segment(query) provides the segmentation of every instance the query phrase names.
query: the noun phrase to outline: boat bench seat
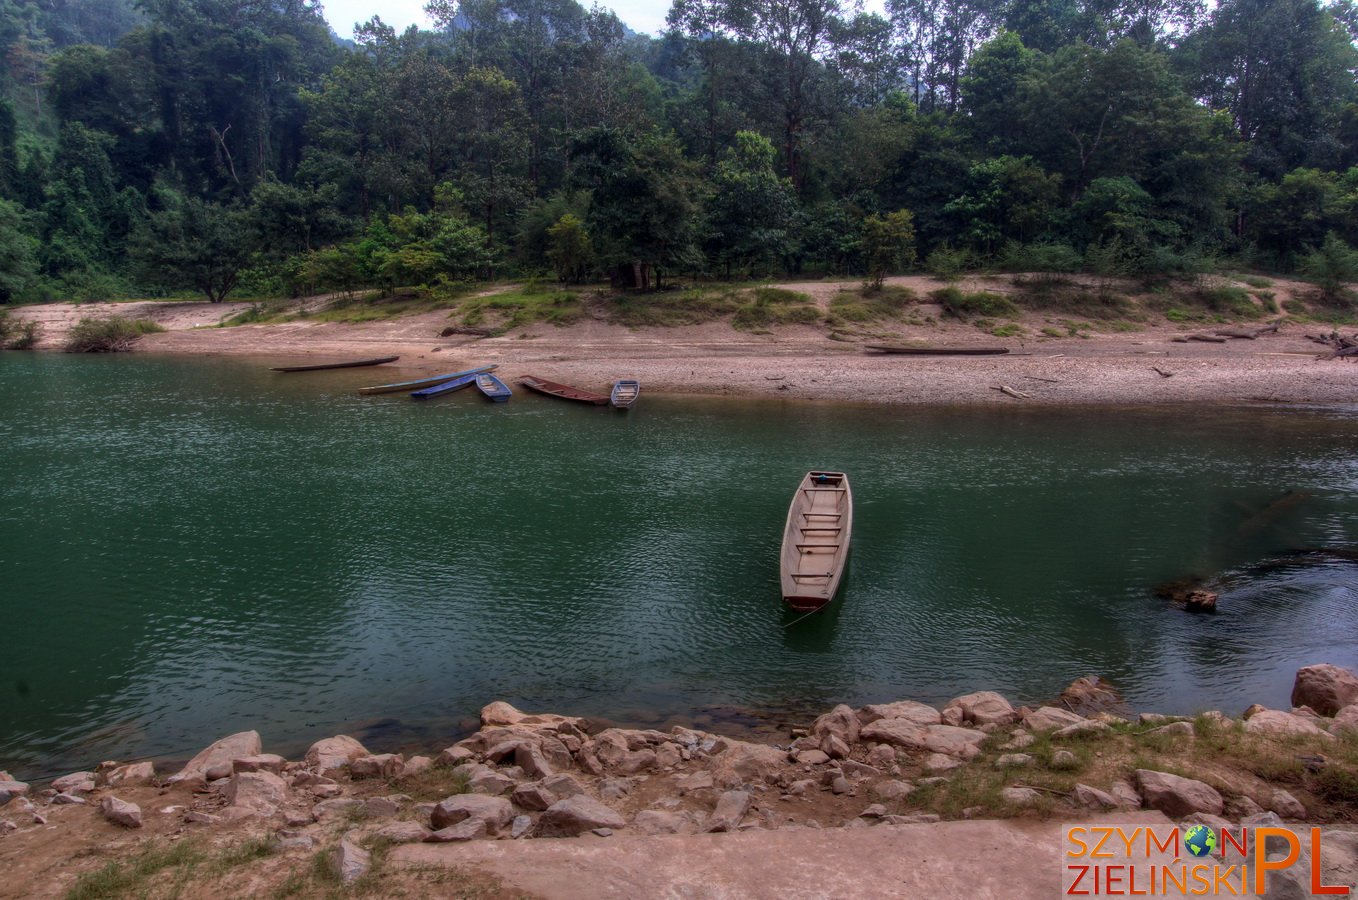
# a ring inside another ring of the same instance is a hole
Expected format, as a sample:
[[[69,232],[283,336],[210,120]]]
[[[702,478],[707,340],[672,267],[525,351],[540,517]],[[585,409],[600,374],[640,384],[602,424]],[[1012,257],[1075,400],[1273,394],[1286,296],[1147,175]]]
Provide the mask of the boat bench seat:
[[[822,574],[792,574],[791,577],[795,580],[818,579],[829,579],[831,576],[827,573]]]
[[[841,545],[837,544],[815,544],[803,543],[795,545],[798,550],[805,553],[811,552],[814,550],[837,551]]]

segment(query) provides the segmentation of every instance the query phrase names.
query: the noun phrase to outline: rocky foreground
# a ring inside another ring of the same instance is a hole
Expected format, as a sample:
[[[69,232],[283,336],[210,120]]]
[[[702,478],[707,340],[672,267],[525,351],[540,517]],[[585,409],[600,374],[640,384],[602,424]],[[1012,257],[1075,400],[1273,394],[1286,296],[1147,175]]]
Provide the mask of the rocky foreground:
[[[908,700],[853,709],[842,704],[791,734],[789,745],[769,746],[679,727],[668,732],[592,727],[583,718],[522,712],[501,701],[482,709],[480,730],[431,757],[371,753],[354,738],[339,735],[316,742],[299,761],[264,752],[258,732],[223,737],[166,778],[150,762],[104,763],[91,772],[71,773],[38,790],[0,774],[0,864],[32,878],[20,894],[64,891],[83,869],[146,852],[148,843],[211,837],[216,844],[255,839],[260,857],[313,856],[316,869],[343,883],[363,879],[390,844],[576,838],[916,824],[951,819],[1027,816],[1079,821],[1082,814],[1153,809],[1181,822],[1221,825],[1348,821],[1358,814],[1358,674],[1329,664],[1299,670],[1289,711],[1252,707],[1238,719],[1211,712],[1194,718],[1117,715],[1118,696],[1096,678],[1080,679],[1052,706],[1017,708],[996,692],[957,697],[941,709]]]

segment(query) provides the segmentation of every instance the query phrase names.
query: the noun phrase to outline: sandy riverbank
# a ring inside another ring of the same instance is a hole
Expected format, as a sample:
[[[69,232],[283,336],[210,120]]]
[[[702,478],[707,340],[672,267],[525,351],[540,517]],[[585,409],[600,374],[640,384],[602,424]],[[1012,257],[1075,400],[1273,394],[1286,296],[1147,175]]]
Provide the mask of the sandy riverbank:
[[[870,354],[863,347],[872,337],[833,338],[822,325],[783,326],[761,334],[738,331],[722,320],[693,326],[630,328],[591,318],[566,328],[536,323],[494,337],[438,336],[450,322],[446,309],[359,324],[319,323],[305,319],[279,324],[212,328],[248,304],[164,303],[85,304],[18,307],[15,316],[43,323],[42,349],[58,349],[68,328],[82,317],[116,315],[156,319],[168,331],[143,338],[136,352],[257,357],[270,364],[319,362],[398,354],[400,362],[374,370],[374,381],[396,380],[483,363],[497,363],[509,380],[528,373],[600,390],[621,376],[638,378],[649,392],[939,405],[1226,404],[1257,402],[1335,404],[1358,403],[1358,366],[1351,361],[1316,359],[1318,347],[1304,336],[1329,327],[1285,322],[1278,333],[1220,344],[1173,342],[1174,337],[1221,326],[1170,323],[1157,316],[1116,326],[1062,314],[1027,312],[1017,318],[1024,335],[997,338],[970,324],[946,319],[937,306],[919,304],[914,318],[925,324],[892,323],[885,332],[891,341],[1009,348],[1008,355],[975,357],[911,357]],[[783,285],[807,294],[824,307],[843,285],[829,281]],[[923,295],[940,285],[929,278],[911,277],[889,280]],[[1005,285],[980,278],[963,288],[1005,292]],[[1029,396],[1020,400],[997,389],[1003,385]],[[1077,331],[1079,336],[1049,336],[1047,331]],[[1273,287],[1286,294],[1286,282]]]

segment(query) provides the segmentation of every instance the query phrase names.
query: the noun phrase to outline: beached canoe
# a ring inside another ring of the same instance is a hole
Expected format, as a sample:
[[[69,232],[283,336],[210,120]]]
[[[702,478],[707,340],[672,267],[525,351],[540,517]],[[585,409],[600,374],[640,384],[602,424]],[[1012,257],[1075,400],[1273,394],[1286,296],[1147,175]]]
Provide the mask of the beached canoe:
[[[847,475],[841,472],[811,471],[803,478],[790,505],[781,551],[781,588],[784,601],[793,611],[814,611],[830,603],[838,590],[849,551],[853,517],[852,496]]]
[[[482,373],[476,376],[476,385],[479,391],[487,398],[495,402],[507,402],[512,395],[511,389],[500,379],[492,373]]]
[[[640,394],[640,384],[637,380],[624,379],[616,382],[613,386],[610,399],[613,407],[626,410],[634,405]]]
[[[298,372],[372,366],[393,362],[399,360],[400,356],[389,356],[383,357],[353,361],[333,363],[293,366],[271,367],[271,371],[284,372]]]
[[[892,344],[865,344],[865,349],[885,354],[916,355],[960,355],[973,356],[1006,354],[1010,352],[1009,348],[1003,347],[936,346],[915,346]]]
[[[525,387],[536,392],[565,399],[597,405],[606,405],[611,401],[609,396],[588,391],[530,375],[525,375],[518,382]]]
[[[367,395],[411,391],[435,385],[467,375],[475,375],[495,369],[498,365],[492,364],[462,371],[440,375],[404,382],[359,388],[359,393]]]
[[[464,388],[474,383],[479,375],[475,373],[468,373],[433,386],[410,392],[410,397],[418,399],[427,399]]]

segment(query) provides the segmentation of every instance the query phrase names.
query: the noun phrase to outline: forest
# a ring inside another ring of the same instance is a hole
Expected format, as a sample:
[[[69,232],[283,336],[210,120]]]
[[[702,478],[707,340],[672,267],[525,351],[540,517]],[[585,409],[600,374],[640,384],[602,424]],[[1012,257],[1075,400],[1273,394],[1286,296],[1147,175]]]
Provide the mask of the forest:
[[[525,277],[591,280],[621,271],[646,272],[645,279],[855,276],[920,268],[942,273],[981,269],[1171,276],[1229,265],[1273,272],[1358,274],[1358,7],[1350,0],[891,0],[881,15],[838,0],[674,0],[660,37],[635,34],[609,10],[568,0],[432,0],[426,8],[436,27],[397,32],[375,16],[342,41],[313,0],[0,0],[0,302],[157,296],[260,297]]]

